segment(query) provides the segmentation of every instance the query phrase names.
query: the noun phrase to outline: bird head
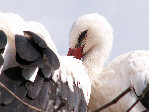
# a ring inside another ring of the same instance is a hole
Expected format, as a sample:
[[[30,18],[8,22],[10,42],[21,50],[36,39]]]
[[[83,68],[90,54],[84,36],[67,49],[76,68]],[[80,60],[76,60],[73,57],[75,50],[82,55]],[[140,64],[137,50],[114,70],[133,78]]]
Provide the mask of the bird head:
[[[110,47],[113,45],[110,43],[113,43],[113,30],[111,26],[108,22],[103,16],[96,14],[98,13],[93,13],[91,14],[87,14],[82,16],[78,18],[74,24],[73,24],[71,28],[69,38],[69,44],[70,48],[69,49],[68,56],[73,56],[78,59],[80,59],[86,54],[94,48],[99,48],[99,50],[105,48],[106,44],[110,44],[111,44]]]

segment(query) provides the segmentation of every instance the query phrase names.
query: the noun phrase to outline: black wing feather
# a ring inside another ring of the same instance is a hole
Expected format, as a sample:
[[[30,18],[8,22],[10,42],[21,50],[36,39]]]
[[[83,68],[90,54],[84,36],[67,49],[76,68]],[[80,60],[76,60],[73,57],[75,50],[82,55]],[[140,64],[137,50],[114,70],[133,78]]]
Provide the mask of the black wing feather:
[[[0,30],[0,49],[4,48],[6,46],[7,42],[7,37],[4,31]]]
[[[24,32],[28,37],[29,38],[32,40],[42,48],[48,48],[48,47],[45,41],[40,37],[36,34],[30,31],[24,31]]]
[[[49,97],[48,90],[49,92],[49,82],[44,81],[42,86],[40,92],[35,100],[36,103],[38,108],[44,109],[46,105],[47,101]]]
[[[52,71],[58,69],[60,65],[59,60],[55,53],[48,47],[45,41],[36,34],[32,32],[26,31],[25,32],[23,32],[27,35],[20,36],[22,35],[16,35],[15,37],[16,51],[16,62],[18,63],[18,67],[9,68],[4,71],[0,74],[0,82],[1,82],[9,89],[13,92],[21,99],[25,102],[35,107],[43,110],[48,112],[52,112],[61,104],[61,100],[66,99],[67,101],[65,106],[61,107],[59,111],[62,112],[63,110],[81,112],[86,112],[87,110],[87,106],[85,101],[84,98],[82,90],[77,87],[74,87],[74,92],[71,92],[70,88],[69,88],[67,83],[63,83],[60,79],[57,84],[54,82],[52,78]],[[29,108],[29,107],[25,106],[18,100],[4,89],[5,88],[0,87],[0,111],[3,112],[36,112],[36,111]],[[34,82],[30,82],[23,77],[30,77],[33,72],[38,66],[38,72]],[[0,65],[2,65],[3,61],[3,59],[1,55],[0,56]],[[0,35],[5,38],[3,31],[2,31]],[[60,95],[59,97],[57,96]]]
[[[20,35],[15,35],[16,50],[20,57],[28,61],[33,61],[37,59],[39,57],[41,57],[41,54],[33,47],[32,42],[27,39],[27,37]]]
[[[27,90],[28,96],[33,99],[36,97],[37,97],[37,96],[39,93],[41,89],[42,83],[43,85],[44,77],[40,75],[41,73],[41,71],[38,71],[38,75],[36,77],[35,81],[33,82],[28,81],[25,85]]]
[[[51,66],[52,66],[54,70],[58,69],[60,65],[59,60],[56,54],[49,48],[45,49],[43,52],[45,53],[47,60]]]
[[[0,67],[3,65],[4,61],[3,57],[0,55]]]
[[[0,82],[1,82],[9,89],[14,93],[16,93],[16,90],[19,85],[24,81],[26,80],[21,76],[21,72],[22,72],[21,68],[17,67],[15,68],[10,68],[4,71],[0,76]],[[13,99],[13,97],[9,92],[2,88],[0,88],[1,95],[0,99],[0,103],[7,104],[9,104]]]
[[[22,105],[19,100],[18,101],[15,97],[13,100],[9,105],[5,106],[4,105],[3,111],[6,112],[17,112],[17,110],[20,110],[20,105]],[[20,99],[24,100],[25,96],[26,96],[27,92],[25,88],[25,86],[21,85],[17,88],[16,94]],[[22,110],[22,112],[23,112],[23,111]]]

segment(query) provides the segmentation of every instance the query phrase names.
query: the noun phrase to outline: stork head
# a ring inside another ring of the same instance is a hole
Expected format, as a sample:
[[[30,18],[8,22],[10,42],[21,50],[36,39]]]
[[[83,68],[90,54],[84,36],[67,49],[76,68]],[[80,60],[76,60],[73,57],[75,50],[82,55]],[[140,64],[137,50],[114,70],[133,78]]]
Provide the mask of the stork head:
[[[97,47],[97,48],[101,49],[105,48],[106,44],[108,44],[112,49],[113,37],[113,30],[112,28],[106,19],[102,16],[97,14],[98,13],[95,13],[91,14],[87,14],[80,17],[77,20],[72,26],[70,32],[69,44],[70,48],[68,54],[69,57],[71,55],[78,59],[80,59],[92,49]],[[112,45],[109,45],[110,44]]]

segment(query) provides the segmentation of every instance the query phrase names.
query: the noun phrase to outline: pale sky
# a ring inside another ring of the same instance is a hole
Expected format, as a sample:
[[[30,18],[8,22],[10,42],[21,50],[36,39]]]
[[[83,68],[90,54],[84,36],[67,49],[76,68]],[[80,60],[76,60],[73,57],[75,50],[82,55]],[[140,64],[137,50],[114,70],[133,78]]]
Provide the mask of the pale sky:
[[[60,55],[66,55],[68,51],[69,45],[68,46],[69,38],[69,32],[72,25],[75,20],[79,17],[85,14],[92,13],[97,13],[107,18],[109,22],[112,26],[114,30],[114,42],[112,52],[110,56],[110,60],[124,53],[134,50],[148,50],[149,48],[149,0],[94,0],[60,0],[23,0],[0,0],[0,12],[10,12],[19,14],[24,20],[29,21],[36,21],[42,23],[51,35],[51,37],[55,44],[57,48]]]

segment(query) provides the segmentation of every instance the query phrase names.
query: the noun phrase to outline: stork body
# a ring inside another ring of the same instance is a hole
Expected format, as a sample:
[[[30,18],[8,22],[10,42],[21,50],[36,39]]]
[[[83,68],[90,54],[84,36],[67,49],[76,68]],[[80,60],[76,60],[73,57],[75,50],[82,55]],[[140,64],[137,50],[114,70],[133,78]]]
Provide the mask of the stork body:
[[[75,23],[73,25],[70,32],[70,50],[68,55],[74,55],[76,58],[81,59],[83,55],[83,63],[87,69],[91,82],[91,96],[90,101],[88,106],[88,110],[95,110],[100,107],[111,101],[130,86],[134,86],[135,91],[132,91],[125,96],[117,103],[102,111],[109,112],[120,112],[125,111],[135,102],[149,82],[149,51],[133,51],[122,55],[116,58],[112,61],[105,67],[104,66],[104,65],[108,58],[110,54],[112,48],[113,42],[113,29],[105,18],[99,15],[94,13],[95,14],[89,14],[79,17]],[[146,96],[146,99],[144,99],[135,106],[131,111],[134,112],[139,112],[145,110],[145,107],[148,108],[148,100]],[[78,54],[78,48],[80,52]]]

